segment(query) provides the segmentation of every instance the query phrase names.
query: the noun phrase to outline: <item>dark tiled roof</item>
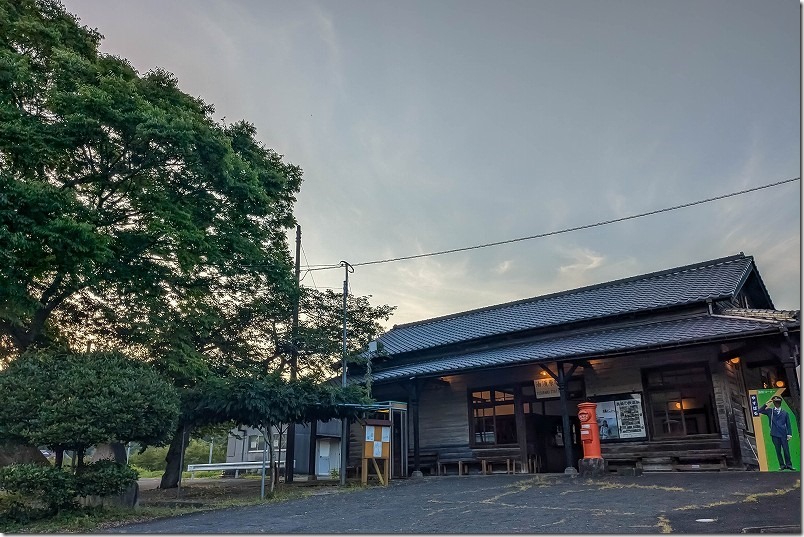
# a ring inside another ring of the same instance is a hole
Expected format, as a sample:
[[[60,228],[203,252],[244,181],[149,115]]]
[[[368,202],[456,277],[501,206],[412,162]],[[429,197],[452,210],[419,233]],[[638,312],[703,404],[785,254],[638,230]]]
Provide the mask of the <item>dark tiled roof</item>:
[[[701,315],[696,317],[581,333],[490,349],[464,353],[420,363],[392,367],[373,374],[375,383],[417,376],[431,376],[481,368],[494,367],[577,357],[589,357],[616,352],[625,352],[667,345],[683,345],[710,339],[717,340],[737,336],[748,337],[765,332],[778,332],[778,328],[766,322]]]
[[[461,313],[445,317],[396,326],[380,338],[385,351],[391,355],[424,349],[506,333],[634,312],[701,302],[706,300],[734,296],[754,266],[752,256],[739,255],[578,289]]]

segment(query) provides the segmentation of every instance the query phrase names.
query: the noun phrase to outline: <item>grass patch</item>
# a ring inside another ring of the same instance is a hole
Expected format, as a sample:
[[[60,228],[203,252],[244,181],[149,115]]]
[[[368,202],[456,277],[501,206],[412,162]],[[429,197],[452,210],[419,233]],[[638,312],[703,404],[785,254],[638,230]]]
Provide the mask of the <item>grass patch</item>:
[[[36,534],[53,533],[86,533],[107,527],[112,527],[129,522],[143,521],[183,514],[186,510],[153,507],[132,509],[95,507],[65,511],[53,516],[23,524],[8,524],[0,530],[6,533],[32,533]]]
[[[655,485],[643,485],[630,483],[626,484],[620,483],[607,483],[598,485],[599,490],[612,489],[633,488],[651,490],[660,490],[674,492],[682,492],[686,489],[679,487],[670,487]]]
[[[656,526],[660,532],[665,534],[672,533],[672,528],[668,519],[664,515],[660,515],[657,522]]]
[[[673,510],[680,511],[702,509],[727,505],[733,505],[739,503],[752,502],[756,502],[763,497],[776,497],[796,490],[800,488],[801,484],[801,480],[796,480],[795,484],[792,487],[784,489],[777,489],[773,491],[760,492],[747,494],[743,493],[734,493],[745,497],[739,500],[722,500],[703,505],[690,505],[676,508]]]
[[[175,489],[150,489],[140,491],[140,505],[134,509],[104,507],[83,508],[63,512],[49,518],[32,521],[25,524],[7,524],[0,528],[1,533],[90,533],[127,524],[206,511],[235,507],[275,503],[301,498],[325,491],[332,493],[349,492],[362,489],[362,485],[348,483],[346,488],[339,488],[325,483],[313,486],[301,486],[278,484],[273,494],[267,491],[265,499],[260,498],[260,481],[239,479],[222,481],[216,480],[199,483],[185,482],[180,493]]]
[[[747,495],[743,501],[748,502],[756,502],[759,498],[769,496],[777,496],[789,493],[800,488],[800,480],[796,480],[796,483],[792,487],[784,489],[776,489],[775,491],[767,492],[763,492],[755,493]]]

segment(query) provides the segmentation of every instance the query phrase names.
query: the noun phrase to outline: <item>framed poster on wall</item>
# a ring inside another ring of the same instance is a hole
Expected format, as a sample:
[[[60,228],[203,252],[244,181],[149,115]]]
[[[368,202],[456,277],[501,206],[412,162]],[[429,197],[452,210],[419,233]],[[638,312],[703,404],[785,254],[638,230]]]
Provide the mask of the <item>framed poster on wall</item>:
[[[647,435],[646,423],[643,410],[641,393],[621,394],[595,397],[597,405],[597,419],[601,442],[638,439],[645,439]]]

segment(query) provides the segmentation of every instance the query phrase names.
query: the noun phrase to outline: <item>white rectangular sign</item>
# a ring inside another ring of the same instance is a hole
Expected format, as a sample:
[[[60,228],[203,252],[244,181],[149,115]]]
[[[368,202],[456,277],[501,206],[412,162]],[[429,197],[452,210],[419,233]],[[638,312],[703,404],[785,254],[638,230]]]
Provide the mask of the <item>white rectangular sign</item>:
[[[559,397],[559,391],[558,386],[555,380],[551,378],[542,378],[533,380],[534,384],[535,392],[537,398],[552,398]]]
[[[619,437],[623,439],[630,438],[639,438],[647,436],[642,411],[640,399],[628,399],[626,400],[619,400],[615,401],[617,416],[619,427]]]

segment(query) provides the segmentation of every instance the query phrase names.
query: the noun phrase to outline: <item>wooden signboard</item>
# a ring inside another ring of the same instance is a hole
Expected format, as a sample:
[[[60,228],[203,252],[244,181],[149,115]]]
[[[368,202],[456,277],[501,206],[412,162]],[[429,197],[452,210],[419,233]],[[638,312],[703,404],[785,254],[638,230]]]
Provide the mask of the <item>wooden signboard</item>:
[[[390,442],[391,422],[388,420],[366,419],[365,426],[364,443],[362,461],[362,483],[366,485],[368,477],[368,466],[370,461],[381,484],[387,485],[390,478]],[[380,466],[378,460],[383,462],[383,471],[380,470]]]

